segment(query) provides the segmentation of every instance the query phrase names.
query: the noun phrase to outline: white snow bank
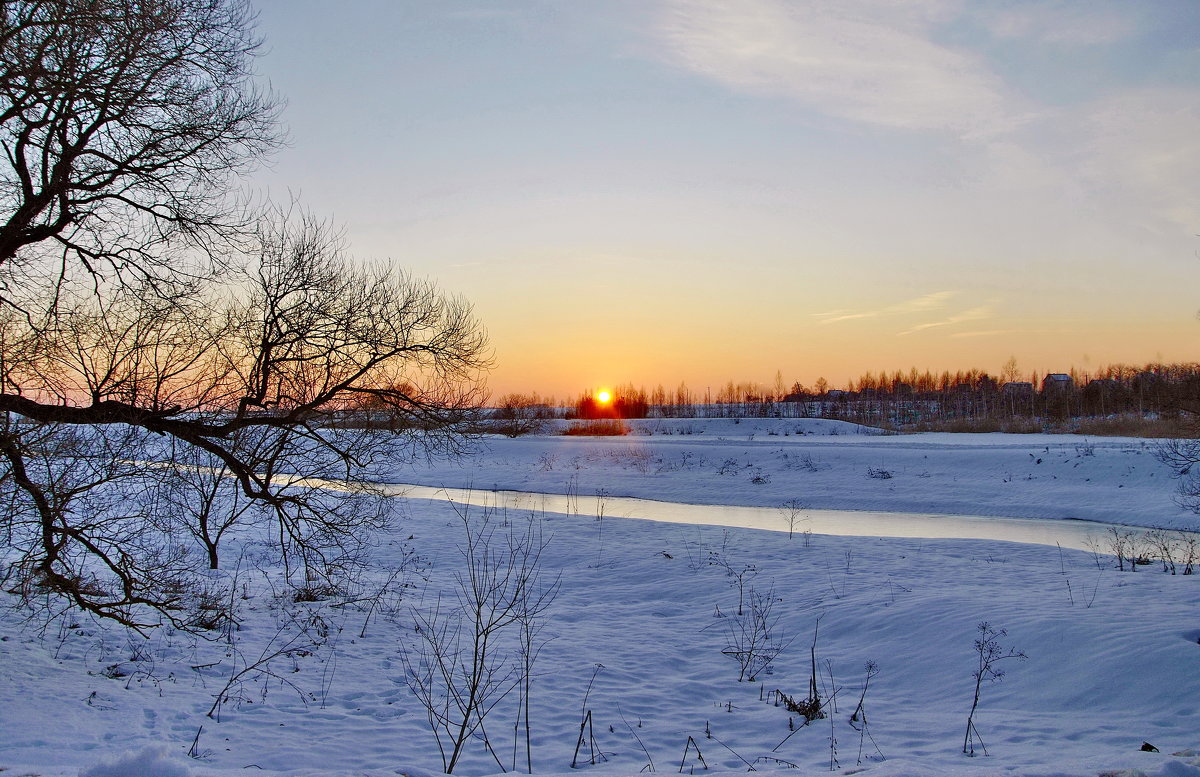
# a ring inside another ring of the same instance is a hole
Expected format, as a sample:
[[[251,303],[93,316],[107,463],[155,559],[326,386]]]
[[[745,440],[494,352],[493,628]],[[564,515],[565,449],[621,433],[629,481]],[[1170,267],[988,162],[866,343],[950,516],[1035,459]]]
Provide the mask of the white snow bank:
[[[883,436],[860,434],[800,434],[821,419],[753,419],[734,426],[729,419],[689,420],[696,434],[583,438],[551,435],[487,439],[482,455],[382,471],[378,478],[391,483],[577,495],[587,500],[598,493],[683,503],[775,507],[795,499],[809,508],[1085,520],[1155,528],[1200,529],[1200,518],[1175,503],[1176,482],[1171,471],[1154,457],[1157,441],[1132,438],[1084,438],[1066,435],[970,435],[926,434]],[[715,434],[717,426],[742,430],[738,436]],[[765,434],[755,424],[770,426]]]
[[[687,772],[745,774],[747,761],[777,777],[829,774],[831,735],[839,773],[891,777],[940,775],[1200,777],[1200,575],[1166,575],[1156,566],[1122,573],[1102,554],[984,540],[811,536],[598,517],[596,491],[771,506],[790,498],[826,499],[834,506],[928,502],[938,509],[965,502],[1042,516],[1065,512],[1093,518],[1119,508],[1141,521],[1190,520],[1171,501],[1173,483],[1140,441],[1096,440],[1090,449],[1069,438],[1031,448],[1024,439],[998,435],[995,444],[948,445],[920,436],[897,448],[890,437],[819,448],[746,440],[697,444],[671,436],[584,441],[552,438],[493,441],[489,453],[454,464],[390,473],[397,482],[420,475],[436,484],[517,487],[578,494],[575,509],[563,515],[508,509],[507,522],[535,521],[551,542],[542,559],[547,571],[562,574],[562,589],[549,614],[531,697],[532,755],[537,774],[635,776],[653,762],[657,772],[677,773],[690,736],[700,746],[709,771],[689,751]],[[235,606],[240,625],[233,645],[161,629],[146,640],[73,613],[43,622],[11,607],[0,607],[0,769],[49,777],[231,777],[235,775],[431,777],[443,764],[423,711],[405,684],[400,650],[413,636],[412,610],[452,599],[462,528],[452,508],[432,501],[405,502],[393,531],[374,538],[374,563],[351,601],[294,602],[278,587],[278,563],[247,535]],[[793,641],[758,683],[737,682],[737,664],[724,652],[739,597],[729,572],[747,570],[746,582],[775,600],[778,633]],[[1008,631],[1003,641],[1029,655],[1011,663],[1002,682],[985,685],[976,721],[991,756],[968,758],[960,752],[971,695],[976,625],[985,620]],[[289,613],[319,620],[328,637],[234,688],[218,719],[205,716],[235,671],[270,647]],[[825,698],[837,695],[837,712],[804,728],[768,698],[773,690],[802,695],[808,683],[810,643],[819,618],[817,656]],[[410,549],[422,559],[421,573],[372,611],[362,595],[378,589]],[[488,720],[497,756],[512,765],[515,698],[508,698]],[[598,749],[607,760],[570,770],[586,694]],[[873,743],[849,724],[869,659],[880,666],[864,702]],[[495,758],[474,741],[456,773],[468,777],[499,773]],[[868,476],[868,467],[892,472],[888,480]],[[183,759],[195,741],[200,760]],[[1144,740],[1163,752],[1139,752]]]
[[[191,773],[190,769],[175,757],[169,754],[166,746],[154,746],[135,752],[127,752],[111,760],[105,760],[80,772],[78,777],[190,777]]]

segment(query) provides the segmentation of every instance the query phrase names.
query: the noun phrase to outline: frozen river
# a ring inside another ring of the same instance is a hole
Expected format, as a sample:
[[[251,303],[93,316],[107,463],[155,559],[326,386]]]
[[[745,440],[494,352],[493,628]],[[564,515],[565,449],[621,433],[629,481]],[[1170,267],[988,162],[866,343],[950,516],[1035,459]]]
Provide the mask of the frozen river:
[[[870,511],[805,509],[801,511],[794,531],[831,535],[995,540],[1087,550],[1105,544],[1102,535],[1115,525],[1091,521],[1013,518]],[[541,511],[558,514],[631,518],[673,523],[746,528],[787,532],[789,523],[781,508],[676,503],[626,497],[473,490],[409,485],[390,484],[383,487],[390,493],[412,499],[446,500],[518,511]]]

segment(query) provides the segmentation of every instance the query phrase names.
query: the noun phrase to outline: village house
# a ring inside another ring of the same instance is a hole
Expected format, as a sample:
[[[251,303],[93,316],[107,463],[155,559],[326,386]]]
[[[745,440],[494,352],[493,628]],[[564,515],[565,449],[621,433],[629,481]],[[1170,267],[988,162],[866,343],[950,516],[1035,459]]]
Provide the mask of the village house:
[[[1070,375],[1061,373],[1052,373],[1046,375],[1043,380],[1041,390],[1044,394],[1051,391],[1064,391],[1068,390],[1072,387],[1073,381]]]

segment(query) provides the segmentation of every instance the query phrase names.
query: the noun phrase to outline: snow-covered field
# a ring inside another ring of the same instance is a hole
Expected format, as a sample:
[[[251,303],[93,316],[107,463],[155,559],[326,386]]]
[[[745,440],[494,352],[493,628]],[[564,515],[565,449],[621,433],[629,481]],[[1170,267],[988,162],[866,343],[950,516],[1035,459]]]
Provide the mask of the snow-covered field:
[[[539,563],[544,581],[561,574],[560,591],[545,617],[530,698],[531,756],[535,772],[612,774],[763,771],[864,773],[872,775],[1198,775],[1200,767],[1200,575],[1165,574],[1157,563],[1121,573],[1108,555],[1002,541],[838,536],[789,532],[781,510],[776,532],[624,519],[608,508],[619,497],[774,508],[794,499],[809,508],[1100,520],[1134,526],[1200,529],[1200,519],[1173,504],[1174,480],[1152,455],[1153,441],[1052,436],[978,435],[877,436],[837,422],[787,420],[648,421],[624,438],[491,438],[477,456],[379,472],[386,482],[475,488],[470,520],[489,514],[499,534],[534,526],[549,544]],[[412,613],[452,600],[464,534],[460,511],[443,501],[400,500],[394,532],[375,539],[375,570],[353,592],[300,604],[270,586],[278,571],[250,543],[239,567],[213,583],[237,579],[231,603],[242,625],[231,644],[159,629],[147,641],[77,615],[30,623],[10,608],[0,613],[0,765],[6,775],[226,775],[247,773],[413,775],[441,772],[443,763],[423,709],[404,682],[404,650],[417,644]],[[479,739],[470,742],[455,774],[486,775],[526,764],[525,733],[517,727],[516,691],[485,718],[492,754]],[[740,577],[742,598],[770,604],[774,617],[769,644],[787,646],[755,682],[739,682],[734,659]],[[979,656],[973,645],[983,621],[1008,632],[998,642],[1027,656],[1002,660],[1003,681],[983,683],[975,724],[989,755],[961,753]],[[775,703],[781,693],[799,699],[807,696],[814,629],[820,690],[829,716],[809,723]],[[569,495],[571,508],[558,514],[510,506],[491,492],[504,489]],[[878,667],[862,700],[867,726],[850,720],[863,693],[867,661]],[[230,683],[238,671],[275,652],[278,657]],[[580,724],[590,710],[590,725],[579,752]],[[218,696],[226,699],[215,717],[206,716]],[[384,585],[406,558],[408,571]]]
[[[868,429],[843,422],[820,419],[672,419],[630,422],[633,433],[624,437],[600,438],[548,436],[490,439],[486,455],[382,473],[382,479],[436,486],[471,485],[480,490],[504,489],[557,493],[573,489],[587,497],[602,489],[610,494],[689,503],[775,506],[797,498],[811,508],[1092,520],[1153,527],[1200,528],[1200,519],[1173,503],[1175,483],[1167,469],[1153,458],[1154,441],[1125,438],[1088,438],[1066,435],[948,434],[879,435]]]

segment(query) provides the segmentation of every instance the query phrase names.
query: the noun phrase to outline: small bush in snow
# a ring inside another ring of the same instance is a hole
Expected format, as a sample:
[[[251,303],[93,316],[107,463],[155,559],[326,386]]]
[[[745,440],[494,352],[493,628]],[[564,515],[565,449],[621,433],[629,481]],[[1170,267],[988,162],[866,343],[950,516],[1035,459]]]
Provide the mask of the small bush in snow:
[[[1001,661],[1014,658],[1021,659],[1027,658],[1026,654],[1011,647],[1005,648],[999,641],[1007,636],[1006,630],[993,628],[987,621],[978,623],[979,636],[974,642],[974,648],[977,654],[977,669],[971,674],[975,681],[973,702],[968,717],[962,752],[974,757],[977,742],[985,755],[988,755],[974,723],[974,716],[980,700],[983,681],[997,682],[1003,678],[1005,672],[996,665]]]
[[[748,603],[745,613],[725,620],[727,643],[722,653],[738,662],[740,670],[738,681],[756,682],[759,674],[770,673],[771,664],[793,640],[778,635],[779,616],[773,613],[774,604],[778,601],[772,589],[763,595],[751,588],[748,595]]]

